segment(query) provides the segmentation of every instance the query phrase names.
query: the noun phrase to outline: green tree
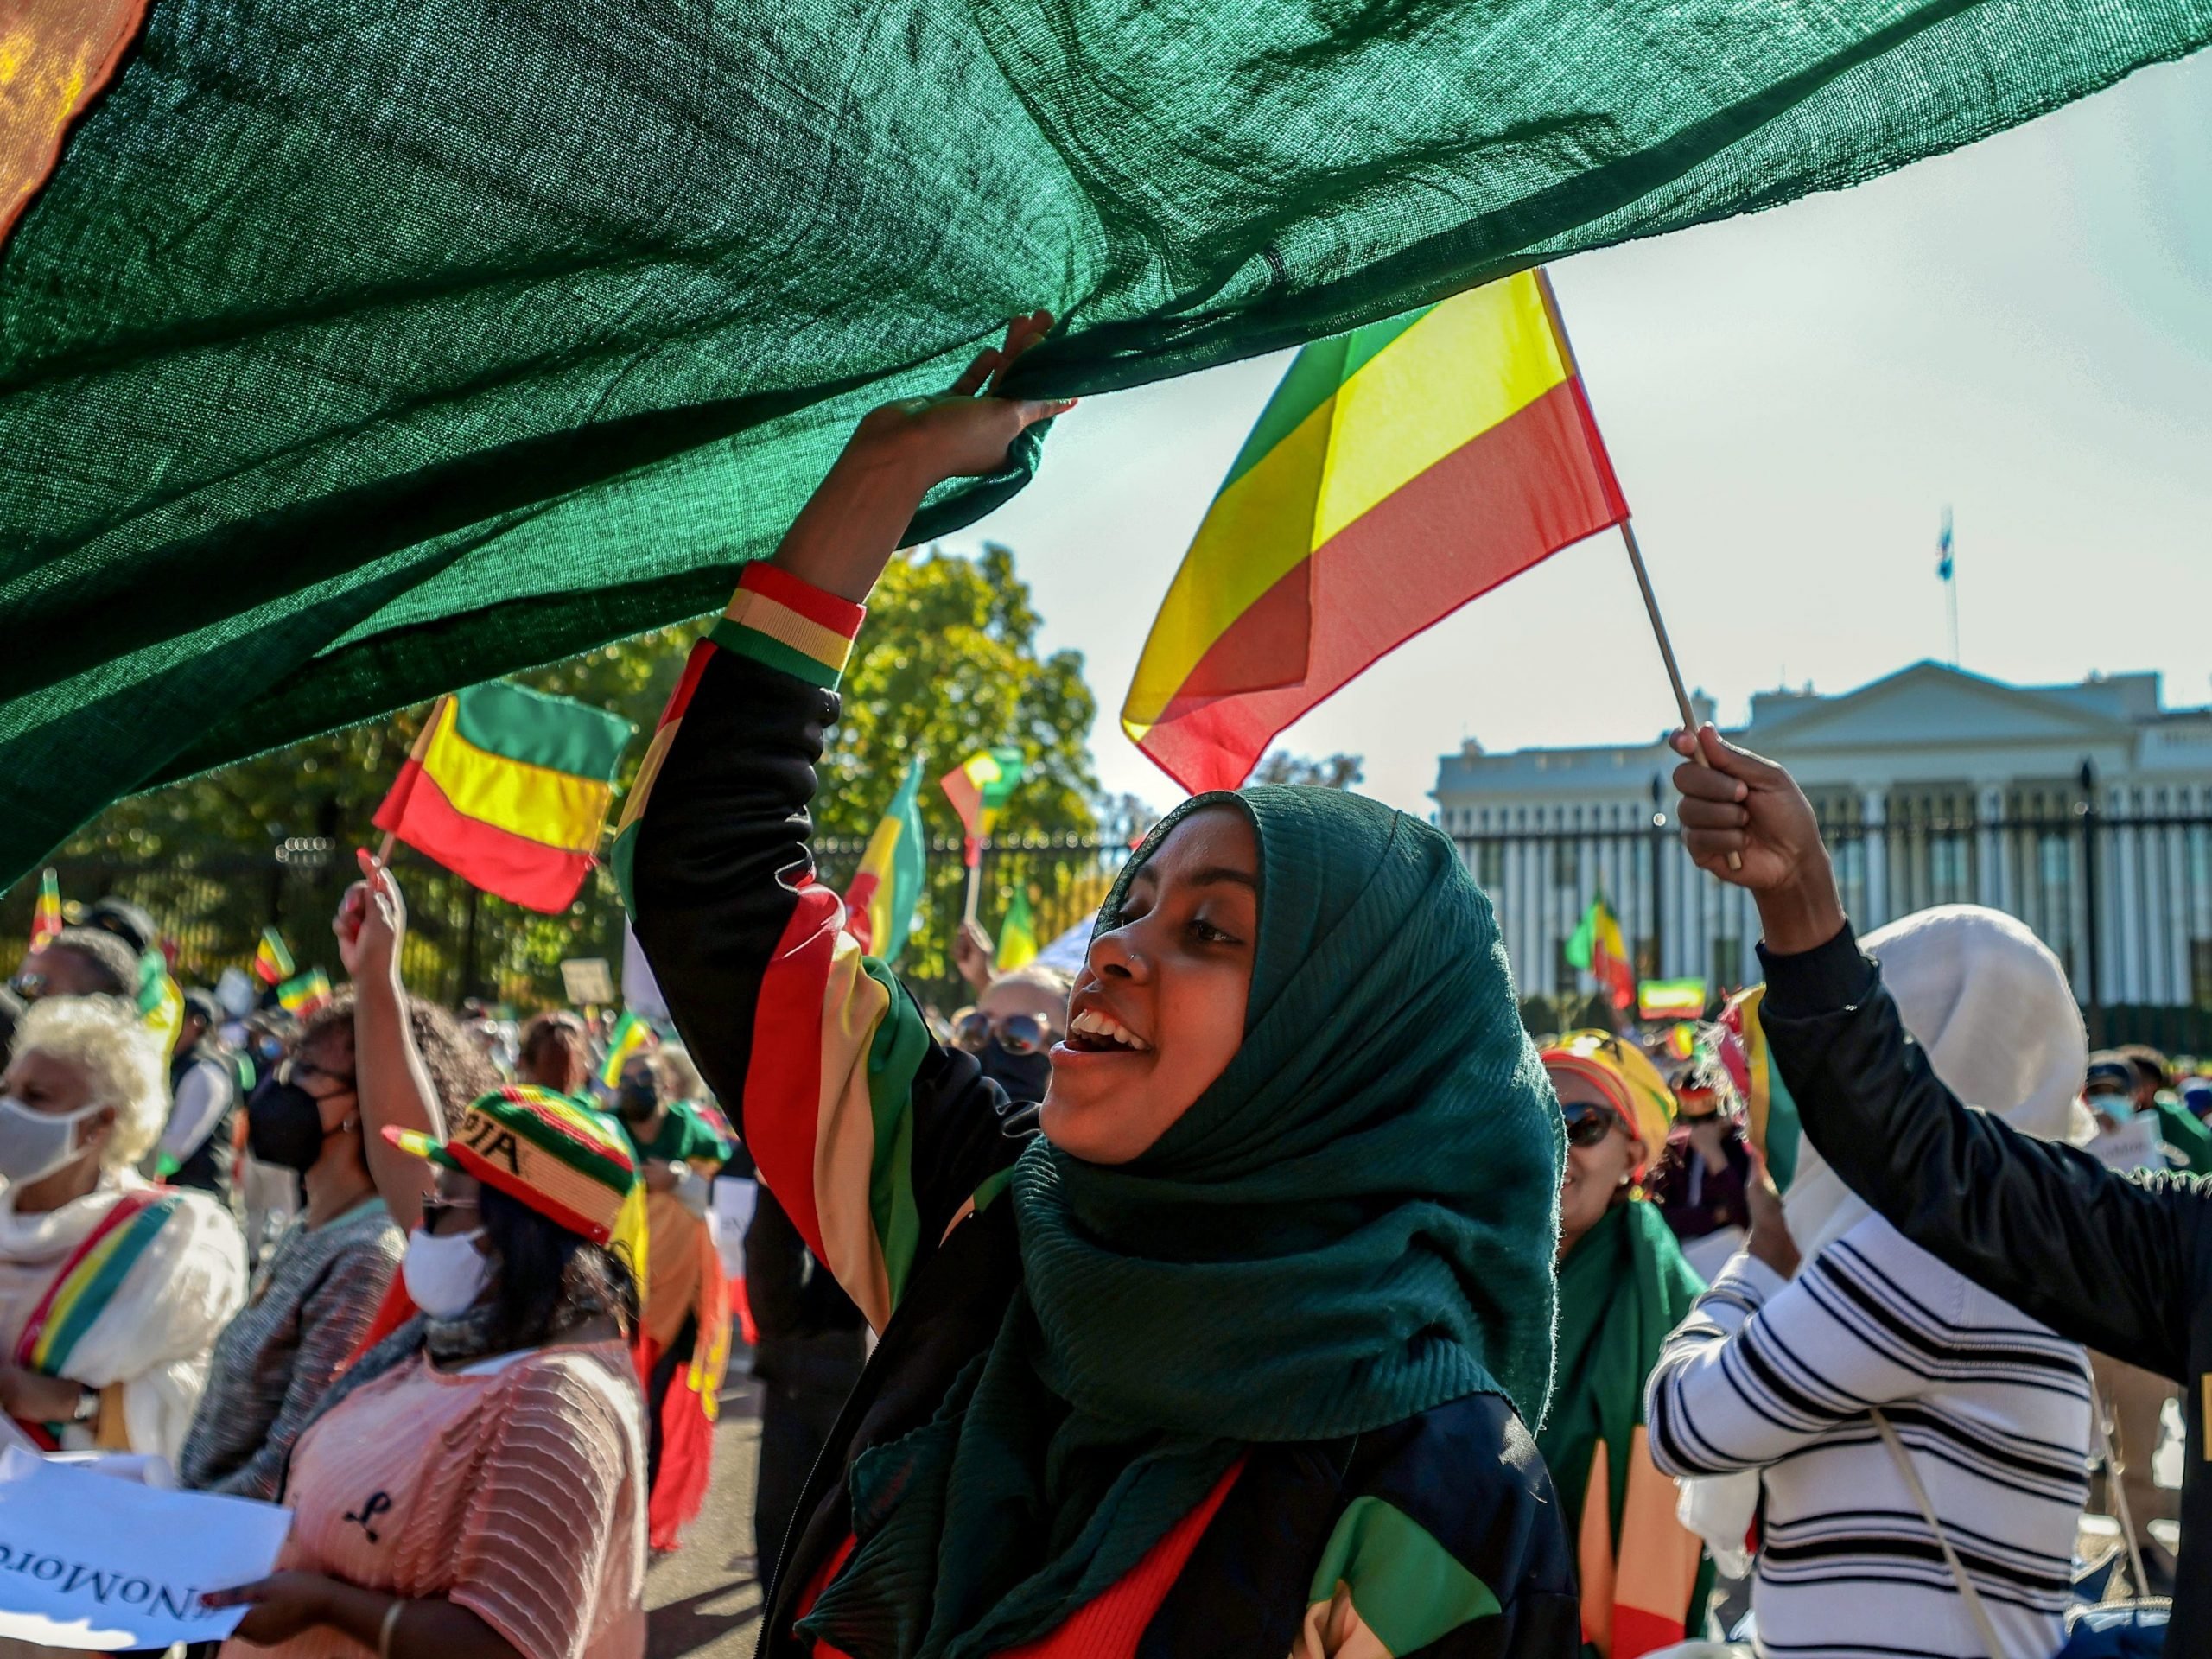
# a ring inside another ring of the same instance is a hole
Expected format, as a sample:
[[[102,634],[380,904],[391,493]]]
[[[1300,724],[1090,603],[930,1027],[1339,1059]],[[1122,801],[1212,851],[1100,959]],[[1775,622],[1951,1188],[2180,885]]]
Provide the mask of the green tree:
[[[1255,768],[1249,780],[1252,783],[1317,786],[1344,790],[1356,787],[1363,779],[1363,756],[1339,753],[1320,760],[1297,755],[1282,748],[1269,752]]]
[[[1090,912],[1103,894],[1106,859],[1025,843],[1095,840],[1099,832],[1096,785],[1086,739],[1098,707],[1074,651],[1040,655],[1035,639],[1042,621],[1006,547],[988,543],[973,560],[934,547],[896,556],[878,584],[843,683],[843,715],[830,734],[814,814],[820,834],[845,842],[823,855],[824,878],[842,885],[857,861],[856,842],[871,832],[912,759],[924,767],[923,818],[935,851],[918,925],[899,963],[900,973],[949,1006],[960,997],[948,960],[950,938],[963,915],[965,875],[957,852],[963,826],[935,780],[980,750],[1005,745],[1022,751],[1025,776],[996,822],[979,913],[994,928],[1017,886],[1029,893],[1039,938],[1050,938]]]
[[[931,549],[895,557],[875,590],[843,683],[844,714],[830,734],[815,817],[823,834],[863,837],[873,829],[910,759],[918,757],[932,781],[979,750],[1000,745],[1019,747],[1026,761],[1025,778],[998,820],[997,835],[1008,840],[1035,834],[1090,836],[1097,827],[1092,800],[1098,791],[1086,739],[1098,706],[1083,676],[1082,655],[1067,650],[1040,658],[1035,639],[1041,623],[1009,549],[988,543],[974,560]],[[924,790],[924,817],[933,837],[957,837],[962,827],[941,790]]]
[[[856,842],[872,830],[910,757],[918,756],[931,783],[924,791],[924,817],[933,841],[956,841],[961,826],[933,779],[982,747],[1020,747],[1028,769],[996,830],[1001,843],[1095,837],[1096,788],[1085,739],[1097,709],[1077,652],[1039,653],[1039,618],[1007,549],[991,544],[973,560],[931,550],[896,558],[878,588],[843,685],[844,711],[821,770],[817,832],[830,840],[823,875],[842,886],[857,859]],[[302,961],[336,967],[326,930],[337,899],[355,872],[351,849],[374,842],[372,819],[433,705],[423,703],[372,723],[327,734],[117,804],[71,839],[58,858],[67,898],[81,901],[120,890],[147,905],[185,947],[180,971],[198,979],[249,957],[260,927],[276,915]],[[449,999],[476,991],[525,1001],[558,996],[558,961],[572,956],[620,956],[620,899],[603,869],[565,914],[545,918],[482,896],[422,858],[403,851],[396,863],[415,912],[406,972],[423,993]],[[626,791],[703,620],[627,639],[515,677],[518,682],[620,714],[638,728],[617,779]],[[1102,882],[1064,852],[995,855],[986,915],[995,918],[1017,881],[1031,889],[1041,930],[1070,925]],[[949,978],[944,951],[961,913],[959,858],[938,855],[920,931],[899,965],[918,979]],[[11,893],[0,950],[24,936],[35,879]]]

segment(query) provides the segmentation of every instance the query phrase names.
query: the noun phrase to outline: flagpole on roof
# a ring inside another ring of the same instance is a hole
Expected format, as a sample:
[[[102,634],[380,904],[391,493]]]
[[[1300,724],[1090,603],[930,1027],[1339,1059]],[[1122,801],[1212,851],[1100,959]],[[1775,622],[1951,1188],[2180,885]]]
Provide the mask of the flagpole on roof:
[[[1946,592],[1951,666],[1957,668],[1960,659],[1957,589],[1954,550],[1953,510],[1947,505],[1943,512],[1939,543],[1939,579],[1943,582]]]
[[[1701,745],[1694,742],[1699,723],[1649,578],[1631,519],[1624,516],[1618,527],[1678,709],[1683,731],[1693,737],[1693,757],[1700,766],[1709,766]],[[1547,311],[1570,376],[1580,378],[1579,364],[1545,267],[1538,266],[1535,272]],[[1726,856],[1730,869],[1741,868],[1740,855],[1732,852]],[[1584,395],[1587,397],[1587,382],[1583,380]]]

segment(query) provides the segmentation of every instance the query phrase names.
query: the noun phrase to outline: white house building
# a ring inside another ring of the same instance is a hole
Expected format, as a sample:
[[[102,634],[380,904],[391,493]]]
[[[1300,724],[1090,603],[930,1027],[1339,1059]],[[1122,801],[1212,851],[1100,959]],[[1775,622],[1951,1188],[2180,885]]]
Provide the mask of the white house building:
[[[1861,930],[1934,903],[1974,900],[2025,918],[2067,962],[2085,1006],[2212,1009],[2212,708],[2166,709],[2157,674],[2122,674],[2058,686],[2014,686],[1926,660],[1841,696],[1783,690],[1753,696],[1749,723],[1728,736],[1789,766],[1828,825],[1848,910]],[[1436,822],[1458,839],[1477,879],[1495,900],[1517,978],[1528,990],[1590,989],[1560,954],[1594,892],[1607,894],[1648,977],[1701,976],[1716,989],[1758,978],[1756,915],[1745,895],[1697,872],[1681,852],[1671,820],[1673,754],[1662,736],[1639,744],[1486,754],[1474,741],[1440,761]]]

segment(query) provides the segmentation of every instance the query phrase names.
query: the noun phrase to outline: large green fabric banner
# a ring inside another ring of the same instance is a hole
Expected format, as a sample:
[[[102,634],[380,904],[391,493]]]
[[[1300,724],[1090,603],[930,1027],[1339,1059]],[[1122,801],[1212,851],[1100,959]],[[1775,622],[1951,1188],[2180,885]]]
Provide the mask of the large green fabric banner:
[[[140,39],[0,255],[0,881],[119,795],[720,604],[740,562],[768,548],[863,406],[942,382],[1011,313],[1041,304],[1066,320],[1016,385],[1090,392],[1183,372],[1380,319],[1540,260],[1847,185],[2027,118],[2212,39],[2212,0],[153,0]],[[964,523],[1023,482],[1035,451],[1012,474],[946,492],[917,533]]]

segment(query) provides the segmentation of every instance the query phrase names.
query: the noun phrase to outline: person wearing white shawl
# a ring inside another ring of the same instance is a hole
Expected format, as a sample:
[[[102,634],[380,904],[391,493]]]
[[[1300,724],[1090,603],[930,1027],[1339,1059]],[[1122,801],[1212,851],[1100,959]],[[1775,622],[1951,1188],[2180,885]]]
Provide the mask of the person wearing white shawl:
[[[158,1048],[128,1007],[113,997],[48,997],[33,1004],[20,1025],[0,1094],[0,1405],[20,1433],[47,1449],[104,1448],[176,1457],[200,1391],[215,1337],[244,1302],[247,1284],[243,1239],[229,1212],[205,1193],[151,1186],[132,1170],[158,1137],[168,1108]]]
[[[2042,1657],[2059,1647],[2091,1426],[2086,1356],[1910,1243],[1853,1194],[1808,1142],[1778,1215],[1770,1205],[1756,1207],[1752,1242],[1725,1268],[1664,1351],[1650,1380],[1646,1409],[1655,1462],[1685,1480],[1684,1519],[1738,1560],[1763,1480],[1768,1504],[1751,1601],[1761,1650],[1887,1655],[1907,1630],[1916,1651],[1982,1652],[1985,1647],[1916,1501],[1868,1413],[1878,1407],[1896,1429],[2009,1655]],[[2087,1051],[2082,1023],[2061,964],[2023,924],[1993,911],[1958,905],[1918,912],[1866,938],[1902,1019],[1948,1088],[2027,1134],[2057,1141],[2079,1132],[2075,1101]]]

